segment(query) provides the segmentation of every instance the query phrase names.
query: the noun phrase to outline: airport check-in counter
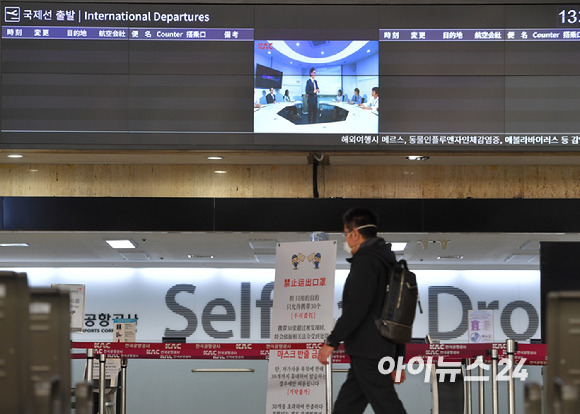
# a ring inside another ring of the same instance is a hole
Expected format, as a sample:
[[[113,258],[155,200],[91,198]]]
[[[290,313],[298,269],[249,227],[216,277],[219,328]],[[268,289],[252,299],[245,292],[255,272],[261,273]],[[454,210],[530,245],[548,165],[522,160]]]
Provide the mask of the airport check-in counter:
[[[580,292],[567,292],[549,295],[549,327],[550,362],[543,384],[527,383],[517,393],[514,385],[515,371],[519,359],[526,356],[533,365],[546,365],[546,344],[518,344],[511,339],[502,344],[407,344],[407,363],[412,358],[441,362],[435,357],[453,354],[455,360],[460,357],[460,370],[451,382],[446,380],[440,365],[424,366],[431,371],[432,413],[488,413],[491,409],[491,413],[560,414],[577,413],[579,408],[578,373],[580,364],[574,344],[578,329],[576,316],[580,311]],[[0,328],[4,334],[0,345],[0,412],[20,414],[88,414],[92,412],[93,382],[89,375],[90,369],[85,369],[87,378],[77,384],[74,391],[76,405],[71,405],[71,358],[69,294],[56,288],[28,288],[26,274],[0,271]],[[100,394],[99,408],[101,412],[125,414],[129,402],[127,396],[127,360],[132,358],[147,360],[158,359],[158,364],[183,364],[182,359],[207,360],[207,366],[213,365],[218,358],[222,366],[228,359],[266,360],[267,350],[280,345],[271,343],[253,344],[219,343],[206,344],[192,343],[72,343],[78,357],[88,366],[89,356],[103,371],[106,358],[122,359],[118,390],[122,401],[119,412],[109,405],[103,410]],[[189,374],[207,372],[225,374],[245,372],[254,373],[254,369],[238,368],[189,368]],[[327,407],[331,406],[333,391],[332,378],[342,374],[342,369],[334,369],[335,375],[327,374]],[[498,363],[507,360],[507,382],[497,381]],[[482,376],[484,369],[491,380],[483,384],[469,380],[474,375]],[[342,352],[337,352],[334,359],[337,364],[348,364],[348,357]],[[478,402],[475,409],[472,394],[477,395]],[[284,346],[298,347],[306,344],[284,344]],[[170,355],[175,361],[160,361]]]

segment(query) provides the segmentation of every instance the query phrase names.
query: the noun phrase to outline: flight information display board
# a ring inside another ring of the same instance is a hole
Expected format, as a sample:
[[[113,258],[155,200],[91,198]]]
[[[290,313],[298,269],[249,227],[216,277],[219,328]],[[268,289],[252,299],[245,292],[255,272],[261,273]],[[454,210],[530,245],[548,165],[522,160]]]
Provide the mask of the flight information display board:
[[[238,5],[2,2],[0,148],[141,149],[272,149],[400,150],[543,151],[577,151],[580,147],[580,6],[547,4],[521,5]]]

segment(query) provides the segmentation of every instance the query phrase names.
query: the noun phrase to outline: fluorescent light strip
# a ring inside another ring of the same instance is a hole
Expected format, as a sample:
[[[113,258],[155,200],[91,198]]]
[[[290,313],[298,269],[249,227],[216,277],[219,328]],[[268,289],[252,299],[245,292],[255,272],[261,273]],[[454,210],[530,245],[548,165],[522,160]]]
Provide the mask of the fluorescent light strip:
[[[407,245],[407,242],[393,242],[392,241],[391,246],[392,251],[404,251]]]
[[[128,240],[106,240],[106,243],[110,245],[112,248],[117,249],[132,249],[136,248],[136,244],[132,241],[127,239]]]

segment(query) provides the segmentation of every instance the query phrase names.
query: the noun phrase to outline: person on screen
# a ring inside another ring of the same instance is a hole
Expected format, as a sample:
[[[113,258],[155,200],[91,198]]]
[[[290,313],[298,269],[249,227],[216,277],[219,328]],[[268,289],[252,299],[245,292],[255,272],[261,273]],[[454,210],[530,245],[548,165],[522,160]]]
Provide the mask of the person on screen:
[[[377,87],[373,87],[372,90],[372,97],[368,102],[363,104],[359,104],[359,106],[363,109],[373,110],[378,111],[379,103],[379,88]]]
[[[343,102],[345,101],[345,97],[343,94],[341,89],[339,89],[335,100],[333,101],[338,102]],[[335,106],[334,109],[333,115],[333,119],[336,120],[340,119],[340,117],[341,109],[337,106]]]
[[[361,104],[362,102],[362,98],[360,95],[360,90],[357,88],[354,89],[354,94],[349,102],[349,103],[356,104]]]
[[[262,106],[260,102],[260,96],[256,95],[258,94],[256,92],[254,95],[254,108],[260,108]]]
[[[270,88],[270,91],[268,95],[266,95],[266,100],[268,104],[276,103],[276,96],[273,88]]]
[[[314,67],[310,68],[310,79],[307,80],[305,92],[307,96],[308,114],[308,123],[316,123],[316,119],[317,111],[318,106],[317,97],[320,91],[318,85],[317,81],[315,79],[316,75],[316,71]]]
[[[298,112],[298,108],[293,105],[291,105],[286,107],[286,109],[291,115],[294,119],[301,119],[301,117]],[[289,94],[289,90],[285,90],[283,97],[284,102],[293,102],[293,101]]]

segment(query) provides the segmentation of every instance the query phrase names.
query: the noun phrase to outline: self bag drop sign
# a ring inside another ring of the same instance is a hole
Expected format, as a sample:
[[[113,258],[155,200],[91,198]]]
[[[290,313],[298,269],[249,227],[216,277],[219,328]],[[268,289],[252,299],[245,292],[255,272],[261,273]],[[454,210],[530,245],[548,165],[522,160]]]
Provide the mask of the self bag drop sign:
[[[137,317],[137,340],[156,342],[169,335],[185,337],[188,342],[210,342],[215,340],[236,342],[269,341],[274,289],[274,269],[140,268],[136,269],[100,268],[18,268],[13,270],[27,273],[30,286],[49,286],[53,283],[83,283],[86,287],[84,334],[73,334],[73,341],[110,341],[112,337],[112,318],[117,317]],[[521,341],[539,337],[540,291],[540,271],[486,270],[417,270],[416,272],[424,313],[417,313],[413,329],[413,337],[424,337],[428,331],[435,338],[457,342],[468,342],[468,309],[494,309],[494,342],[501,342],[509,337]],[[334,319],[340,316],[339,302],[348,270],[337,270],[335,278],[335,290],[333,307]],[[309,283],[321,283],[310,279]]]

